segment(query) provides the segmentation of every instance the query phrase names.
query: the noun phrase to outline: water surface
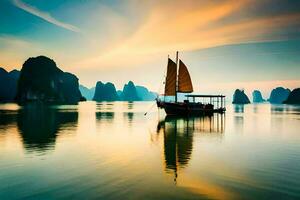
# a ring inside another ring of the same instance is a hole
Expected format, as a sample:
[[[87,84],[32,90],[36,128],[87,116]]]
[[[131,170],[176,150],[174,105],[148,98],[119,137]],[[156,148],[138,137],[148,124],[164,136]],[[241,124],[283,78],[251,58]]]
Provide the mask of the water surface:
[[[241,106],[228,106],[225,116],[218,114],[211,117],[183,118],[166,118],[163,111],[152,110],[146,117],[143,113],[151,106],[153,102],[138,102],[130,103],[124,102],[106,103],[84,102],[74,106],[32,106],[20,107],[14,104],[0,104],[0,199],[141,199],[300,199],[300,107],[294,106],[261,104]]]

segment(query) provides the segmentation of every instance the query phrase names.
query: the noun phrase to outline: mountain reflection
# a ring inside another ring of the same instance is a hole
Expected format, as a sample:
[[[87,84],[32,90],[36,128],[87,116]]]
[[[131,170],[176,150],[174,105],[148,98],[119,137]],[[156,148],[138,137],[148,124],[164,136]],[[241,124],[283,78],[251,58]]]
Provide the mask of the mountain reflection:
[[[127,105],[127,112],[124,112],[123,115],[125,121],[128,122],[129,125],[132,125],[133,119],[135,114],[132,110],[134,109],[134,103],[132,102],[128,102]]]
[[[234,109],[234,112],[237,113],[244,113],[244,105],[242,104],[235,104],[233,105]]]
[[[25,107],[19,111],[17,118],[17,123],[21,136],[23,140],[24,148],[29,152],[44,152],[54,148],[57,135],[60,129],[67,129],[76,126],[78,119],[78,113],[73,111],[60,111],[56,109],[52,109],[48,107],[38,106],[31,106],[29,107]]]
[[[113,121],[114,117],[114,112],[96,112],[96,119],[100,121],[111,122]]]
[[[17,112],[15,111],[0,111],[0,129],[7,129],[7,128],[15,123],[17,118]]]
[[[164,143],[164,160],[166,169],[166,173],[174,173],[174,180],[175,184],[178,174],[178,170],[179,170],[187,166],[192,155],[193,145],[193,138],[195,133],[224,133],[224,115],[217,114],[219,115],[193,118],[166,117],[164,120],[159,122],[157,126],[157,134],[163,133]]]

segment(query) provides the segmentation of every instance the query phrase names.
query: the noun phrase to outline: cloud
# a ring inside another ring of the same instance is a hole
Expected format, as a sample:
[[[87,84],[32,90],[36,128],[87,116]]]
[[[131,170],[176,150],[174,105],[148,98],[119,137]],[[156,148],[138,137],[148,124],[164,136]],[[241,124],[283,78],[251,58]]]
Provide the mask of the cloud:
[[[133,33],[127,37],[117,45],[112,46],[104,52],[95,54],[81,60],[82,66],[91,67],[97,67],[101,66],[108,67],[139,66],[139,63],[144,63],[161,55],[166,55],[177,50],[182,51],[187,51],[200,49],[223,45],[243,43],[282,40],[289,39],[289,33],[290,27],[295,27],[300,19],[300,13],[276,13],[272,15],[265,15],[255,16],[255,13],[244,16],[242,11],[247,11],[248,8],[255,5],[259,7],[259,3],[246,0],[237,2],[232,0],[218,2],[208,1],[210,2],[186,0],[188,1],[165,1],[161,3],[153,5],[149,8],[140,8],[149,10]],[[229,21],[228,19],[233,17],[235,18]],[[122,59],[122,64],[118,61]]]
[[[36,8],[25,3],[20,0],[13,0],[14,5],[23,10],[36,16],[41,18],[46,21],[55,25],[71,31],[79,33],[82,31],[77,27],[73,25],[62,22],[56,19],[49,14],[49,13],[41,11]]]

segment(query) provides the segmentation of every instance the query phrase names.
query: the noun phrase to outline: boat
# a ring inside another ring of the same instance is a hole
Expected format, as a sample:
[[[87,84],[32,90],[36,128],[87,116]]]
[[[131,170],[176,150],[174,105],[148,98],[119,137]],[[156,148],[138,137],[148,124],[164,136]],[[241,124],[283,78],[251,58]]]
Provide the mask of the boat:
[[[165,90],[164,88],[163,100],[159,97],[156,98],[156,103],[158,108],[164,109],[167,115],[187,116],[190,115],[210,115],[214,113],[223,113],[226,111],[225,104],[225,95],[211,95],[191,94],[193,91],[193,86],[190,74],[186,66],[182,60],[178,59],[178,52],[176,52],[176,63],[168,57],[167,72],[165,82]],[[180,102],[178,100],[178,93],[186,93],[184,101]],[[174,101],[166,101],[166,97],[174,97]],[[198,102],[197,99],[203,100]]]

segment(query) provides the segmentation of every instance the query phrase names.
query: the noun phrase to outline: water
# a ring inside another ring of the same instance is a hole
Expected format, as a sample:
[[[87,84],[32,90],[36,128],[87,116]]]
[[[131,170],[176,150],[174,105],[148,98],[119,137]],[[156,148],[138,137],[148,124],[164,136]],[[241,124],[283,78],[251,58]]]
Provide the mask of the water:
[[[44,107],[38,106],[19,107],[14,104],[0,104],[0,199],[192,199],[300,199],[300,107],[294,106],[264,104],[240,106],[228,106],[226,114],[200,118],[166,118],[161,110],[159,114],[155,108],[145,117],[144,112],[151,106],[152,102],[143,102],[129,103],[125,102],[107,103],[84,102],[74,106],[62,106]]]

